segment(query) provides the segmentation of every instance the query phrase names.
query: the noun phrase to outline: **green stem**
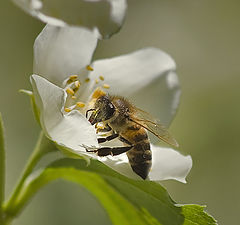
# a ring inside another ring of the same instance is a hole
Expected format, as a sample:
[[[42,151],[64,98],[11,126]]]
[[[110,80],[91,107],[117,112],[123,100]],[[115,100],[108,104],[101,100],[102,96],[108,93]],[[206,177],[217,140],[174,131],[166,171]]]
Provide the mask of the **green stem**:
[[[3,123],[1,113],[0,115],[0,224],[3,224],[3,212],[2,205],[4,200],[5,188],[5,156],[4,139],[4,134]]]
[[[55,151],[56,149],[55,145],[53,145],[44,135],[42,131],[39,136],[39,138],[33,152],[32,153],[24,169],[21,177],[12,194],[11,195],[10,199],[4,204],[5,217],[6,223],[8,220],[8,223],[18,214],[20,210],[18,208],[16,203],[20,193],[23,185],[26,179],[32,172],[38,162],[43,156],[49,152]]]

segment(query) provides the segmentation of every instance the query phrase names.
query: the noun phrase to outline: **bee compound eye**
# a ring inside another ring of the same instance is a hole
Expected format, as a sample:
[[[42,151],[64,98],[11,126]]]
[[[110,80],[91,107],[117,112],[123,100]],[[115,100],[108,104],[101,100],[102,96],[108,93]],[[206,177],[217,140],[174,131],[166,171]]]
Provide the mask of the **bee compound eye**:
[[[113,104],[111,103],[110,102],[107,106],[106,111],[106,119],[108,119],[112,117],[115,111],[115,108]]]
[[[113,104],[111,103],[108,104],[110,112],[113,114],[115,112],[115,108]]]

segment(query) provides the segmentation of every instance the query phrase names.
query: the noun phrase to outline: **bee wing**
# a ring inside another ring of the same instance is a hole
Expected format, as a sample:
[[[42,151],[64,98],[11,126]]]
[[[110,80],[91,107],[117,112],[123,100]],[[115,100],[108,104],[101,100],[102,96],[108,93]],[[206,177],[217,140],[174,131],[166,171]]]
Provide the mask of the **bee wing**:
[[[174,146],[175,147],[179,147],[178,143],[177,142],[173,136],[168,132],[168,130],[148,113],[140,109],[136,108],[135,116],[133,116],[131,117],[131,121],[141,126],[153,134],[161,140],[165,142],[170,145]]]

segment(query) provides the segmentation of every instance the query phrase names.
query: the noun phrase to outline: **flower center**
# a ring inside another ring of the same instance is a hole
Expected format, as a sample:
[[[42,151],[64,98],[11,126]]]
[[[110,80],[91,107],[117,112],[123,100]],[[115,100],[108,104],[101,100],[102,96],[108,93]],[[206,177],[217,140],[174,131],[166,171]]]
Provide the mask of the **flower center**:
[[[94,92],[93,91],[100,87],[105,88],[103,89],[108,89],[111,87],[107,84],[102,82],[106,79],[101,75],[97,77],[99,78],[91,79],[88,73],[87,77],[82,75],[70,75],[63,83],[65,92],[67,93],[67,96],[64,108],[65,113],[69,113],[73,110],[79,110],[82,114],[83,112],[84,114],[88,107],[89,103]],[[89,65],[86,68],[87,72],[91,72],[95,70]]]

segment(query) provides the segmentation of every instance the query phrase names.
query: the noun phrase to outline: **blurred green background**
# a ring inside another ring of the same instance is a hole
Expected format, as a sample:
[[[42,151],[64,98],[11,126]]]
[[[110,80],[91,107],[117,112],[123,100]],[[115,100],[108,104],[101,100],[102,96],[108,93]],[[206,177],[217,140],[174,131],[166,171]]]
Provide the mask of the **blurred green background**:
[[[207,211],[217,219],[219,224],[232,225],[239,225],[238,215],[240,208],[240,182],[239,178],[240,164],[239,138],[240,92],[240,2],[236,0],[225,1],[221,0],[129,0],[129,9],[125,24],[122,30],[110,40],[101,42],[96,53],[96,58],[113,56],[133,51],[146,46],[153,46],[161,48],[170,54],[176,61],[182,88],[182,97],[179,111],[170,129],[180,144],[180,150],[186,154],[190,154],[193,158],[193,167],[186,184],[170,181],[162,182],[174,200],[180,203],[195,203],[207,205]],[[39,132],[39,127],[33,118],[28,97],[17,92],[22,88],[30,89],[29,76],[32,71],[32,48],[34,40],[44,25],[39,21],[27,15],[9,1],[0,1],[0,74],[1,78],[0,89],[0,110],[3,115],[6,131],[7,157],[7,175],[6,194],[9,194],[33,147]],[[97,201],[85,190],[80,191],[74,184],[58,181],[46,187],[38,194],[14,223],[15,225],[46,224],[51,225],[80,224],[110,224],[108,217]]]

